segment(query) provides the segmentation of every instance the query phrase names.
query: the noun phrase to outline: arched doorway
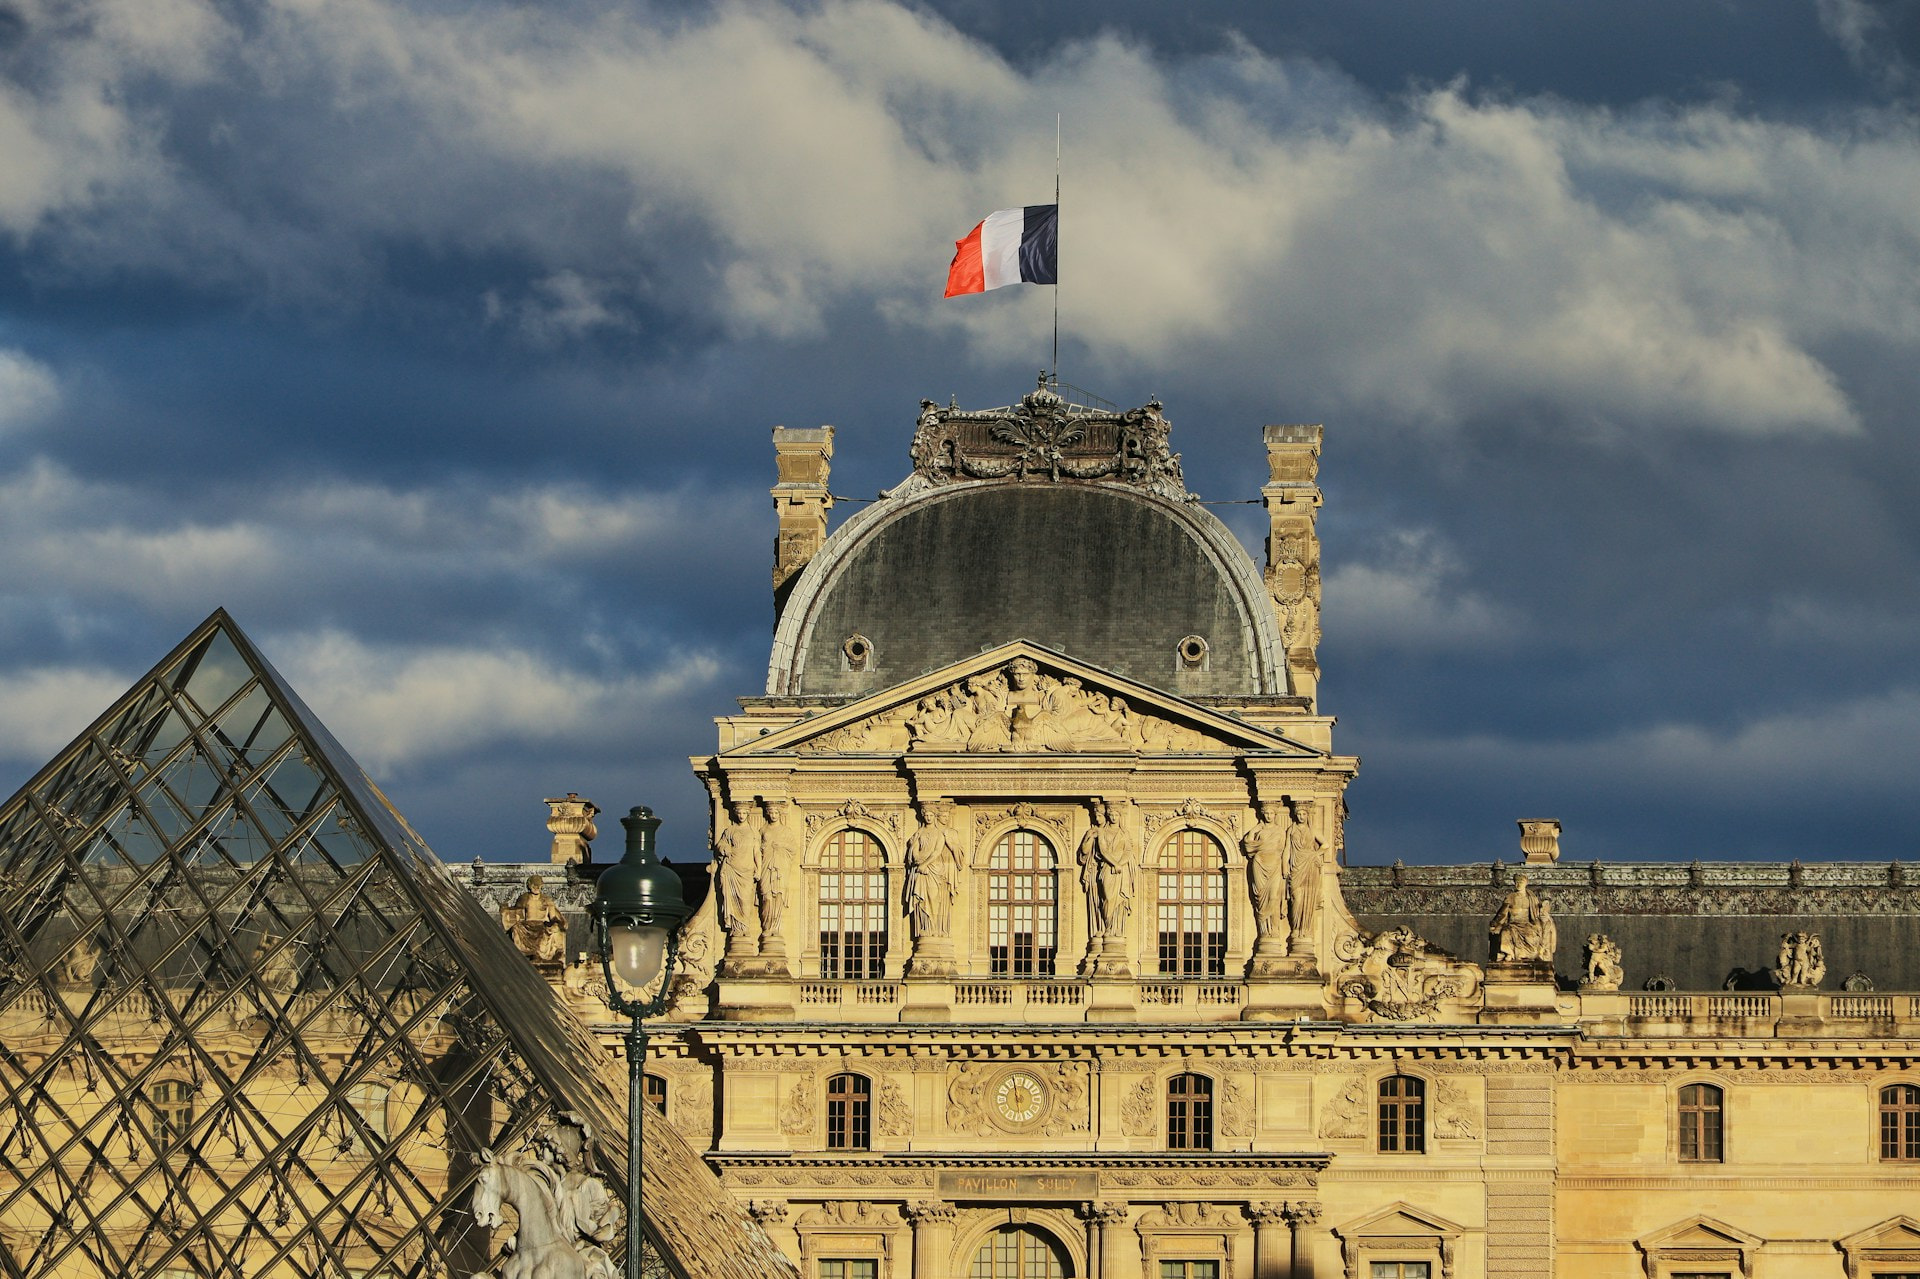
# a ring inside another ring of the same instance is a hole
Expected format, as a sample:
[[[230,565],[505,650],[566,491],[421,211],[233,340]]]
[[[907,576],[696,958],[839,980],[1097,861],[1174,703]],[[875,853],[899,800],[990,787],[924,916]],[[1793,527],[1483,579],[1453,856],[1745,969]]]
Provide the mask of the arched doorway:
[[[968,1279],[1068,1279],[1070,1269],[1064,1250],[1049,1232],[1030,1226],[1009,1225],[998,1228],[982,1240],[974,1256]]]

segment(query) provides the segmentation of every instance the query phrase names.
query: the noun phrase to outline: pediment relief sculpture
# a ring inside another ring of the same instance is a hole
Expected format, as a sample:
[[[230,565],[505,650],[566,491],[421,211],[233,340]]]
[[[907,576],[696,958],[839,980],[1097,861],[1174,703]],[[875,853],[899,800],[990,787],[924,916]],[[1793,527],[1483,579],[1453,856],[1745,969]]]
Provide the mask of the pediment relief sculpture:
[[[1482,969],[1426,942],[1403,925],[1374,934],[1358,933],[1340,936],[1335,945],[1335,957],[1346,965],[1333,979],[1337,993],[1358,1000],[1372,1015],[1391,1022],[1429,1019],[1439,1011],[1442,1001],[1467,1001],[1477,997],[1483,981]]]
[[[1081,753],[1200,752],[1239,749],[1234,745],[1138,707],[1119,694],[1091,687],[1080,676],[1048,674],[1034,659],[1023,656],[924,694],[910,705],[902,704],[793,746],[798,753],[878,753],[932,752]]]

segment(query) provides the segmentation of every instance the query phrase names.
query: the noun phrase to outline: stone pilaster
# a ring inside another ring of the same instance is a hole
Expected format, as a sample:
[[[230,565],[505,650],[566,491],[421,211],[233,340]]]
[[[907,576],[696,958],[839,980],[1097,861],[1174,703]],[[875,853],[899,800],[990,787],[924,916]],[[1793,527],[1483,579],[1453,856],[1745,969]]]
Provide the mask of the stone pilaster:
[[[1126,1205],[1109,1203],[1090,1203],[1082,1206],[1081,1215],[1088,1222],[1089,1238],[1089,1255],[1098,1257],[1095,1279],[1141,1279],[1141,1255],[1136,1236],[1125,1227],[1131,1212]]]
[[[1293,1270],[1291,1234],[1286,1204],[1269,1202],[1248,1204],[1246,1212],[1254,1227],[1254,1266],[1253,1279],[1288,1279]]]
[[[834,431],[831,426],[808,429],[782,427],[773,428],[778,483],[771,489],[779,521],[772,579],[777,617],[799,573],[819,550],[827,535],[827,513],[834,502],[828,490]]]
[[[945,1262],[951,1247],[951,1237],[956,1211],[953,1205],[944,1201],[913,1201],[905,1205],[904,1211],[912,1225],[912,1279],[940,1279],[945,1273]]]
[[[1321,1216],[1321,1205],[1310,1201],[1289,1201],[1283,1207],[1284,1218],[1291,1228],[1291,1279],[1315,1279],[1313,1231]]]
[[[801,1256],[797,1233],[789,1223],[789,1210],[786,1203],[776,1200],[752,1200],[747,1205],[747,1211],[780,1249],[797,1262]]]

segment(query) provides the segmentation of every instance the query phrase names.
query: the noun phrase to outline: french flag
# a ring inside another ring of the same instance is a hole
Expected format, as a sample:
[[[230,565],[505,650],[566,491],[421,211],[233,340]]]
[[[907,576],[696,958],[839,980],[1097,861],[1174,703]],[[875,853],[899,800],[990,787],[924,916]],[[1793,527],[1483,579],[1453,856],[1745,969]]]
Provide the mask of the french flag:
[[[948,297],[981,292],[1016,283],[1057,284],[1057,243],[1058,203],[995,211],[957,242],[944,295]]]

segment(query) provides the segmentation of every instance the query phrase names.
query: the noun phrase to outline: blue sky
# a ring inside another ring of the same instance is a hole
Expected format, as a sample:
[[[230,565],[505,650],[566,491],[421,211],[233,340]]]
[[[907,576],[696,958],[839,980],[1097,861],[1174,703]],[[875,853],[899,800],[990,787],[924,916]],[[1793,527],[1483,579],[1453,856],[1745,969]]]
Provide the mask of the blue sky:
[[[1146,3],[511,4],[492,0],[4,0],[0,18],[0,783],[19,784],[207,612],[225,604],[447,859],[541,857],[545,795],[659,807],[668,851],[704,856],[704,799],[685,761],[713,745],[711,718],[761,686],[771,621],[770,425],[836,425],[835,491],[859,498],[899,479],[921,396],[981,407],[1015,399],[1048,357],[1050,290],[940,299],[950,243],[990,209],[1050,198],[1055,112],[1064,116],[1063,376],[1117,402],[1164,399],[1192,486],[1213,500],[1257,495],[1262,422],[1324,421],[1325,706],[1364,767],[1351,793],[1350,856],[1370,863],[1512,856],[1516,817],[1561,817],[1570,858],[1914,857],[1920,834],[1920,433],[1919,6],[1909,3]],[[1258,508],[1216,507],[1253,543]]]

